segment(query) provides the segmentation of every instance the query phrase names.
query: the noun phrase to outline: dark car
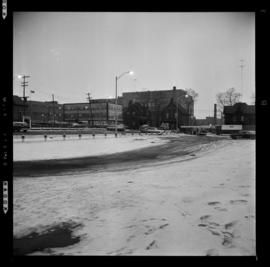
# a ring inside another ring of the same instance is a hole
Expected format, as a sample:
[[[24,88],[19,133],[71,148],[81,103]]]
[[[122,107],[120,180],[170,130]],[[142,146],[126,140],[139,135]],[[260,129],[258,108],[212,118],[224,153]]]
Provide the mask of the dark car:
[[[14,132],[18,132],[22,131],[25,132],[29,129],[29,125],[25,122],[13,122],[13,130]]]
[[[166,131],[162,130],[161,130],[155,127],[151,127],[148,125],[142,125],[139,130],[141,131],[139,132],[146,133],[151,133],[158,134],[162,134]]]
[[[198,130],[197,135],[204,136],[207,134],[207,130],[202,128]]]
[[[255,131],[248,131],[245,130],[241,131],[237,132],[239,133],[235,133],[231,134],[231,138],[234,139],[254,139],[256,138],[256,134]]]
[[[117,127],[117,131],[121,131],[124,132],[125,130],[125,126],[122,124],[118,124]],[[109,131],[115,131],[115,125],[110,125],[112,126],[108,126],[105,128]]]

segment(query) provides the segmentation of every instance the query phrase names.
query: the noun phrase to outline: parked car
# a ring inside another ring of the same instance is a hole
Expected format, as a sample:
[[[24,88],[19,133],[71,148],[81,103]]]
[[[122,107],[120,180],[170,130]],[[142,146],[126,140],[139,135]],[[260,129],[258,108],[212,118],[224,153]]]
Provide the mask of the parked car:
[[[235,133],[231,134],[231,138],[234,139],[254,139],[256,138],[256,134],[255,131],[252,131],[242,130],[237,133]]]
[[[207,131],[203,130],[201,132],[200,130],[197,134],[197,135],[204,136],[207,134]]]
[[[162,130],[155,127],[150,127],[147,129],[147,133],[151,133],[162,134],[166,131],[164,130]]]
[[[117,127],[117,131],[125,131],[125,126],[122,124],[118,124]],[[115,131],[115,125],[110,125],[112,126],[108,126],[105,128],[109,131]]]
[[[13,131],[16,132],[21,132],[19,131],[27,132],[28,128],[29,130],[29,125],[25,122],[13,122]]]
[[[142,125],[141,125],[139,129],[141,131],[139,132],[146,133],[147,131],[147,130],[150,126],[146,124]]]
[[[143,125],[140,127],[140,131],[143,133],[151,133],[162,134],[166,131],[162,130],[161,130],[155,127],[151,127],[147,125]]]

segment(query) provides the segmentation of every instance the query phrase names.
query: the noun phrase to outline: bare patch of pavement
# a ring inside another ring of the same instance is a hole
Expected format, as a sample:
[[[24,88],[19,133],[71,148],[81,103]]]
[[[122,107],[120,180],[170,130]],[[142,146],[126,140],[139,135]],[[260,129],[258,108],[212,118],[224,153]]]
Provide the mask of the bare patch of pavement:
[[[95,172],[96,171],[104,171],[125,170],[129,168],[136,168],[136,166],[141,165],[168,160],[178,157],[185,156],[190,154],[195,156],[194,152],[199,151],[201,145],[208,144],[222,140],[223,138],[218,137],[198,136],[188,136],[174,137],[159,137],[170,141],[165,144],[118,153],[108,154],[110,155],[91,156],[75,158],[61,159],[38,160],[34,161],[22,161],[13,163],[13,177],[34,177],[50,175],[61,175],[74,172],[89,171]]]

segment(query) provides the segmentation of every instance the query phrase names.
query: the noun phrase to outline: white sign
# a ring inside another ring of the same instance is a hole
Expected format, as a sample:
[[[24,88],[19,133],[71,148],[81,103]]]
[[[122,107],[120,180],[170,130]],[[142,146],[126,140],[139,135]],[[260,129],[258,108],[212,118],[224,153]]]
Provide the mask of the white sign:
[[[242,130],[242,125],[222,125],[221,128],[221,130]]]

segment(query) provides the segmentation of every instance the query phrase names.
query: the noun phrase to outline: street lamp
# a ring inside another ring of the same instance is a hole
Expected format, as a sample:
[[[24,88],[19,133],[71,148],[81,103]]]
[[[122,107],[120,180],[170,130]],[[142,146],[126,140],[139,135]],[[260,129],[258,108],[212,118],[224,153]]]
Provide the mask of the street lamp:
[[[120,78],[127,74],[133,75],[135,73],[132,71],[128,71],[124,72],[120,75],[115,77],[115,103],[116,107],[114,108],[116,108],[115,113],[115,134],[117,137],[117,123],[118,119],[117,106],[117,83]]]
[[[179,96],[176,98],[177,109],[176,114],[177,114],[176,125],[177,123],[176,128],[178,132],[179,129],[178,127],[179,123],[179,118],[178,111],[179,105],[178,100],[183,97],[187,98],[190,96],[187,94]],[[189,110],[188,111],[189,113]]]

